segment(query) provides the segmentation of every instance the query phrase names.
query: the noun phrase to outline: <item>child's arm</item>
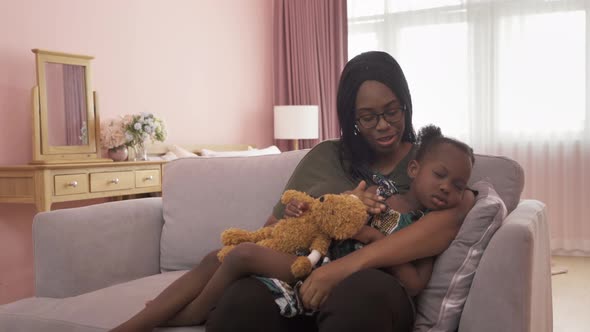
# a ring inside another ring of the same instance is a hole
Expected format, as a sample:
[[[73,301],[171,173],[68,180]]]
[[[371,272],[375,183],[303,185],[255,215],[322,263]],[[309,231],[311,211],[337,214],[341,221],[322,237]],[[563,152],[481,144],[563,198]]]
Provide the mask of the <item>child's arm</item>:
[[[309,209],[309,204],[304,202],[300,202],[294,199],[293,199],[285,206],[284,213],[284,218],[297,217],[301,216],[302,213]],[[274,226],[279,220],[271,214],[270,216],[264,225],[265,227],[270,226]]]
[[[404,285],[410,296],[414,296],[416,295],[425,288],[429,281],[432,273],[434,258],[432,257],[426,257],[428,258],[419,259],[412,262],[399,265],[386,269],[388,272],[397,277],[400,282]]]
[[[366,225],[364,225],[359,231],[357,234],[352,237],[354,239],[363,243],[364,244],[369,244],[378,240],[386,236],[378,230],[370,226]]]

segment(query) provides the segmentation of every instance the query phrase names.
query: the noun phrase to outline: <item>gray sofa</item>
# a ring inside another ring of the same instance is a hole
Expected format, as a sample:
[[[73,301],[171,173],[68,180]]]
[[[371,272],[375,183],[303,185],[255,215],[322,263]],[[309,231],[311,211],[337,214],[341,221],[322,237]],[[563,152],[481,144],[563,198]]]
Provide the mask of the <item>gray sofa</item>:
[[[112,202],[84,207],[40,213],[35,217],[33,226],[35,281],[35,296],[0,306],[0,332],[60,331],[106,331],[140,310],[145,303],[197,262],[206,253],[219,246],[219,233],[229,226],[255,229],[264,223],[290,175],[306,151],[295,151],[269,156],[225,158],[186,158],[170,162],[164,169],[162,198],[149,198]],[[540,332],[552,330],[550,258],[545,206],[536,200],[519,200],[523,182],[522,168],[507,158],[477,155],[472,181],[484,178],[493,184],[508,208],[509,214],[491,240],[482,257],[461,317],[459,332],[529,331]],[[158,328],[162,331],[204,331],[204,327]]]

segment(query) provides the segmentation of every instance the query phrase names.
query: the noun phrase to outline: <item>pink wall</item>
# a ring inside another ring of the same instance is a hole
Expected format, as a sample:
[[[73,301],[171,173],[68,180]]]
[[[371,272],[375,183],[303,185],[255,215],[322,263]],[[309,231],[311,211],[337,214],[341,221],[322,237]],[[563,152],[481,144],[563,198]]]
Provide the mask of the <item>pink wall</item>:
[[[35,66],[32,48],[38,48],[96,56],[92,63],[93,85],[99,96],[100,110],[102,119],[127,113],[152,112],[164,119],[168,128],[170,143],[250,143],[262,147],[272,144],[272,77],[271,72],[272,0],[178,0],[172,1],[124,0],[81,1],[75,0],[20,0],[0,1],[0,165],[24,164],[31,160],[31,89],[35,83]],[[33,294],[33,276],[31,238],[31,222],[36,210],[30,205],[0,204],[0,305]]]

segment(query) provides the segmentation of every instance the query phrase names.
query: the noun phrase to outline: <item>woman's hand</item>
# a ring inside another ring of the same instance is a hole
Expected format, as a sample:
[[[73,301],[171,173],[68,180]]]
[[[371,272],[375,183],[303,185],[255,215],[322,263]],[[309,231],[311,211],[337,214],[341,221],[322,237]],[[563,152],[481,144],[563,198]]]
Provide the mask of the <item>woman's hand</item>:
[[[285,207],[284,212],[284,218],[299,217],[303,213],[309,209],[309,204],[305,202],[301,202],[295,199],[291,199]]]
[[[354,268],[348,264],[344,263],[344,265],[340,260],[336,260],[326,265],[320,267],[312,271],[312,272],[303,283],[299,291],[304,307],[308,309],[318,310],[330,294],[332,290],[337,284],[350,275],[355,272]]]
[[[352,237],[354,239],[364,244],[368,244],[378,240],[384,237],[385,235],[376,229],[372,227],[364,224],[357,234]]]
[[[356,188],[350,191],[344,193],[355,195],[366,205],[368,214],[377,214],[385,211],[386,207],[383,203],[385,199],[373,192],[367,191],[367,185],[364,180],[360,181]]]

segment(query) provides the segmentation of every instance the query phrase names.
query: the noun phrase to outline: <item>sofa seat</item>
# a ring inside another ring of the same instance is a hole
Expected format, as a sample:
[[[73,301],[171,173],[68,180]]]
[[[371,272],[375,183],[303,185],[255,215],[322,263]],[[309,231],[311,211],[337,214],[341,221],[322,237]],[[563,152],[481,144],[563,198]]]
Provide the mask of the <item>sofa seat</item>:
[[[108,329],[130,317],[144,306],[146,301],[155,297],[167,286],[187,271],[175,271],[155,275],[123,283],[80,295],[61,299],[43,297],[27,298],[0,307],[0,313],[3,318],[1,330],[6,331],[18,330],[27,331],[101,332]],[[156,331],[173,331],[178,332],[187,331],[204,331],[204,327],[163,328],[156,329]],[[117,305],[112,305],[115,298]]]

